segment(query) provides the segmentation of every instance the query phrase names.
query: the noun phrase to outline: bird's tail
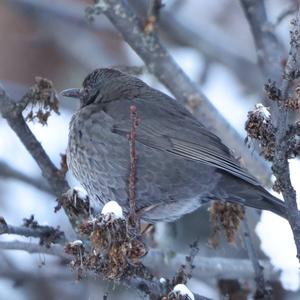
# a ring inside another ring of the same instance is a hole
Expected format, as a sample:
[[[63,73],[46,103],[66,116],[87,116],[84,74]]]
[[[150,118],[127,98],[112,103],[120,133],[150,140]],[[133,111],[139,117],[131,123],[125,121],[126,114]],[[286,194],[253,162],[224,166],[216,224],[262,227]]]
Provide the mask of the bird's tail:
[[[287,215],[285,203],[272,195],[262,187],[258,185],[254,185],[236,177],[225,174],[227,175],[222,177],[220,184],[222,196],[220,196],[220,200],[225,200],[229,202],[238,203],[247,206],[262,210],[267,210],[272,212],[286,219]]]

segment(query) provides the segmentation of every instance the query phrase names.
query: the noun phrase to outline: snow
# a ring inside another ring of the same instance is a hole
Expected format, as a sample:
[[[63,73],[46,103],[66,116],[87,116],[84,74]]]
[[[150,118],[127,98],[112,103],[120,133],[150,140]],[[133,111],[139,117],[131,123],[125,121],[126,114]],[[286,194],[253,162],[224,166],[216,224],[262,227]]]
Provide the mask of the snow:
[[[116,217],[114,218],[123,218],[123,211],[120,205],[115,201],[108,201],[104,206],[101,212],[104,215],[112,214]]]
[[[264,119],[269,119],[270,117],[270,115],[269,108],[265,107],[263,104],[259,103],[255,105],[255,111],[259,112]]]
[[[161,284],[165,284],[166,283],[166,279],[162,277],[159,279],[159,281]]]
[[[80,240],[76,240],[70,243],[72,246],[82,246],[83,244],[84,243]]]
[[[77,192],[77,196],[81,199],[84,199],[88,196],[86,191],[80,186],[76,186],[75,188],[74,186],[74,190]]]
[[[177,284],[173,289],[173,293],[177,296],[186,296],[184,297],[188,296],[189,298],[189,299],[193,300],[195,299],[193,293],[188,289],[186,285],[182,284]]]

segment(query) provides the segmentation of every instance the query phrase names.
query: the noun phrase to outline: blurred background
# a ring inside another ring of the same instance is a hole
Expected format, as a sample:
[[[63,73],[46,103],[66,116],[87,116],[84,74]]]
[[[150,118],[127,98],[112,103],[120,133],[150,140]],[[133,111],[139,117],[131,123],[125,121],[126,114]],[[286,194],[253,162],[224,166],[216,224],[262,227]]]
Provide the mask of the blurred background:
[[[10,96],[17,100],[33,85],[36,75],[52,80],[57,91],[67,88],[80,86],[83,79],[89,72],[98,67],[119,66],[133,66],[142,67],[143,63],[124,41],[104,15],[97,16],[92,24],[86,20],[84,10],[86,6],[92,5],[94,1],[66,0],[1,0],[0,5],[0,81]],[[266,81],[256,64],[256,52],[250,29],[238,0],[165,0],[158,27],[159,33],[163,42],[177,62],[240,134],[244,138],[246,134],[244,127],[248,112],[259,102],[264,102],[263,86]],[[61,272],[61,260],[45,255],[29,254],[22,251],[1,250],[0,255],[0,290],[0,299],[102,299],[106,292],[110,299],[138,299],[143,296],[129,289],[120,288],[112,283],[95,278],[87,278],[77,283],[76,275],[67,269]],[[0,117],[0,214],[9,224],[20,225],[24,217],[28,218],[33,213],[38,223],[58,226],[68,234],[68,222],[62,211],[54,214],[55,197],[25,181],[24,175],[43,183],[39,168],[4,120]],[[263,212],[260,219],[252,212],[250,221],[256,246],[262,259],[269,259],[276,270],[271,283],[274,289],[274,299],[299,299],[299,268],[291,232],[286,221],[268,212]],[[206,207],[174,223],[157,225],[155,229],[156,248],[186,254],[190,244],[197,239],[201,240],[200,257],[248,258],[242,238],[238,237],[235,245],[230,245],[222,238],[216,250],[207,243],[212,232]],[[59,166],[60,154],[66,151],[69,121],[78,104],[74,100],[61,99],[60,115],[51,116],[46,127],[36,123],[29,123],[31,128],[55,164]],[[217,300],[227,295],[228,299],[247,299],[247,292],[254,283],[250,279],[230,280],[221,276],[212,278],[199,274],[189,283],[192,290]],[[265,0],[269,20],[280,40],[288,53],[290,21],[299,3],[293,0]],[[300,192],[299,171],[300,162],[294,159],[291,163],[292,180],[295,188]],[[140,0],[129,0],[140,18],[145,18],[145,2]],[[171,94],[145,70],[140,77],[151,85]],[[1,235],[0,240],[29,240],[14,236]],[[67,175],[71,186],[76,185],[71,173]],[[196,264],[195,274],[201,273]]]

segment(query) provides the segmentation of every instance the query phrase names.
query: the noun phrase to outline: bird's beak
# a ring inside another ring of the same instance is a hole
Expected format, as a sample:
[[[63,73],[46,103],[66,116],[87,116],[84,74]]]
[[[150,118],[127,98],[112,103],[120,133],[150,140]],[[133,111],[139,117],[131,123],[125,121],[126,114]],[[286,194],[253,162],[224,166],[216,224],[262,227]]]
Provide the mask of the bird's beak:
[[[72,89],[67,89],[60,92],[60,96],[61,95],[65,97],[78,98],[80,98],[81,94],[82,94],[82,90],[78,88],[70,88]]]

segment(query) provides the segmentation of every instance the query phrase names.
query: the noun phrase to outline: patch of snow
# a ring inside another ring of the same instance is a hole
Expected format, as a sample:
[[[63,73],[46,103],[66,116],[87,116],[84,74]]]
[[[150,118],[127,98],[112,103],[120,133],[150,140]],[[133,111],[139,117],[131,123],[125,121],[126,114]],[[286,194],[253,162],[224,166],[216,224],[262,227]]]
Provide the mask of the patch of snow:
[[[259,103],[255,105],[255,111],[257,111],[261,114],[264,119],[268,119],[270,118],[270,114],[269,109],[262,104],[260,103]]]
[[[123,212],[121,206],[115,201],[109,201],[109,202],[105,204],[101,212],[101,214],[105,215],[110,214],[114,214],[115,218],[123,218]]]
[[[195,299],[193,293],[188,289],[186,285],[182,284],[177,284],[173,289],[173,293],[177,296],[188,296],[189,298],[189,299],[193,300]]]

